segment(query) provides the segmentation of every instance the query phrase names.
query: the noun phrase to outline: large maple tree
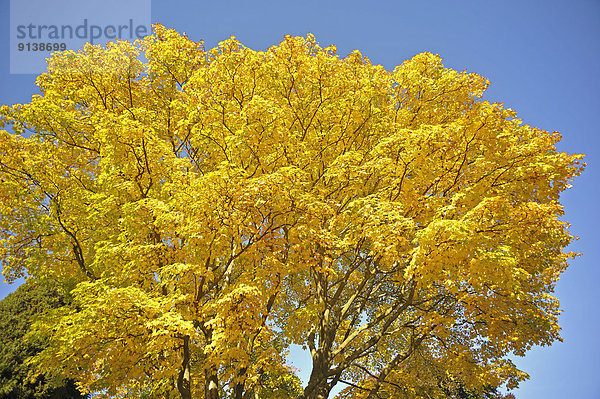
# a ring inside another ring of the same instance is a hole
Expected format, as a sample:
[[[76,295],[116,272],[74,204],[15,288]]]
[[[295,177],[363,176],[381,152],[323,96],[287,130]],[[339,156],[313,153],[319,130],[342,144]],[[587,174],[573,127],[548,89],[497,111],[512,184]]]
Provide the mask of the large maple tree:
[[[350,386],[342,394],[373,399],[380,393],[397,397],[444,397],[449,382],[473,392],[506,383],[513,387],[526,376],[508,358],[559,339],[558,302],[551,293],[571,254],[563,251],[572,239],[562,216],[559,194],[582,169],[581,156],[556,151],[560,135],[524,125],[511,110],[481,98],[488,82],[479,75],[444,68],[439,56],[423,52],[389,72],[357,52],[338,58],[334,46],[320,48],[313,36],[288,38],[266,51],[253,51],[232,38],[205,52],[203,45],[157,24],[152,35],[137,43],[117,42],[54,54],[37,83],[42,92],[27,103],[2,108],[2,123],[10,125],[12,132],[0,131],[0,252],[5,276],[54,279],[71,291],[73,303],[40,317],[34,330],[51,344],[37,357],[40,368],[58,369],[81,383],[81,388],[111,397],[178,394],[182,399],[298,395],[297,382],[286,365],[286,351],[291,343],[305,346],[312,355],[312,372],[302,394],[306,398],[326,398],[338,382]]]

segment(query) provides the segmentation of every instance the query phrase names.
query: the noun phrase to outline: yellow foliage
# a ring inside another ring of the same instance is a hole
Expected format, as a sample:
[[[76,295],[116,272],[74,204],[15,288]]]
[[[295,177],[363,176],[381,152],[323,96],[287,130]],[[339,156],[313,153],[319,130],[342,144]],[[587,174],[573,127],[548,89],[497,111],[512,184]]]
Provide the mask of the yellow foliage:
[[[58,368],[81,382],[83,388],[116,396],[173,386],[178,378],[192,378],[191,390],[198,398],[212,379],[233,395],[236,389],[261,392],[260,381],[285,375],[285,347],[292,342],[310,347],[315,371],[305,392],[308,397],[341,378],[376,389],[394,380],[409,392],[426,391],[450,375],[469,387],[503,383],[516,384],[524,377],[505,357],[558,339],[558,303],[551,293],[570,256],[562,251],[572,239],[560,217],[559,195],[582,169],[581,157],[555,151],[561,136],[522,124],[514,111],[481,99],[489,82],[479,75],[444,68],[440,56],[423,52],[389,72],[355,51],[341,59],[333,46],[321,49],[314,36],[290,37],[266,51],[250,50],[232,37],[211,50],[157,24],[153,35],[135,43],[121,41],[55,54],[37,81],[42,93],[27,103],[2,108],[1,118],[13,131],[0,131],[0,257],[8,280],[25,275],[55,279],[72,288],[73,305],[46,316],[37,323],[37,333],[48,337],[50,345],[39,357],[40,366]]]

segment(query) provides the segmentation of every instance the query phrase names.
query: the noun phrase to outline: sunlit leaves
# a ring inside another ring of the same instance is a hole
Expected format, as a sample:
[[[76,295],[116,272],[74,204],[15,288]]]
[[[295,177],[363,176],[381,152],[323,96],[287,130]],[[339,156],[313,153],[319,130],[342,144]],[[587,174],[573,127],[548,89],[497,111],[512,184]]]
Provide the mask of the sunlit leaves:
[[[320,48],[314,36],[290,37],[265,51],[251,50],[232,37],[206,52],[202,45],[157,24],[154,34],[137,43],[118,42],[56,54],[49,62],[48,72],[37,78],[42,94],[28,103],[2,108],[2,120],[14,133],[0,132],[0,253],[7,278],[25,275],[54,278],[73,291],[74,304],[40,320],[36,329],[53,343],[39,358],[46,367],[62,365],[88,389],[123,397],[152,391],[156,396],[189,378],[195,397],[213,384],[228,396],[256,393],[265,397],[295,383],[284,361],[288,342],[304,345],[311,350],[314,369],[304,395],[315,398],[343,379],[373,391],[380,389],[400,395],[440,397],[447,382],[471,390],[525,378],[506,357],[558,339],[558,304],[551,292],[570,255],[562,252],[570,240],[558,196],[581,170],[581,155],[556,152],[559,135],[524,125],[514,111],[481,98],[488,82],[479,75],[445,69],[439,56],[423,52],[389,72],[355,51],[343,58],[336,55],[334,46]],[[345,394],[369,395],[359,389]]]

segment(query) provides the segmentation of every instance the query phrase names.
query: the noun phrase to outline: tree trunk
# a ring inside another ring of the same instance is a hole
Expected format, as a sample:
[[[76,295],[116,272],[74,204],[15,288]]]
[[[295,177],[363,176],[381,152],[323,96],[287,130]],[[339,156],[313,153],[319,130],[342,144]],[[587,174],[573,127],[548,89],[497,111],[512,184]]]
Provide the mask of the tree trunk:
[[[205,399],[219,399],[218,382],[218,378],[216,370],[212,369],[205,371]]]
[[[319,351],[313,352],[313,367],[309,381],[304,391],[303,399],[327,399],[329,395],[331,388],[327,381],[328,363],[322,360],[323,354]]]
[[[183,359],[180,371],[178,376],[177,383],[177,387],[180,393],[182,399],[192,399],[191,388],[190,359],[189,340],[189,336],[185,336],[183,339]]]
[[[310,381],[304,390],[303,399],[325,399],[329,398],[330,388],[325,378],[319,381]]]
[[[237,399],[243,399],[244,395],[244,393],[245,383],[243,379],[242,381],[235,384],[234,394],[234,398]],[[238,377],[243,377],[248,369],[244,367],[238,371]]]
[[[204,388],[204,399],[219,399],[219,388],[218,373],[217,375],[218,369],[214,366],[204,370],[205,377]],[[202,326],[201,328],[204,333],[207,343],[212,342],[212,329]]]

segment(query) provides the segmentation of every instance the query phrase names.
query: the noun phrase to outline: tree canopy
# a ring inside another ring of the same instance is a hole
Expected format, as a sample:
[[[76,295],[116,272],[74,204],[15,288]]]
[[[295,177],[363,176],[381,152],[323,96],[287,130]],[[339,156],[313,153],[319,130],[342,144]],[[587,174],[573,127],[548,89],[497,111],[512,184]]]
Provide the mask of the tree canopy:
[[[313,36],[291,37],[265,51],[251,50],[232,37],[212,49],[157,24],[152,35],[135,43],[120,41],[55,54],[36,82],[42,91],[28,103],[2,107],[2,122],[13,130],[0,132],[0,255],[6,277],[52,278],[69,287],[73,302],[37,320],[34,331],[51,344],[36,357],[40,368],[58,368],[89,390],[111,398],[176,389],[181,398],[268,397],[287,391],[291,397],[327,398],[335,384],[346,384],[353,398],[396,397],[446,397],[444,382],[457,382],[466,393],[506,384],[512,388],[527,376],[508,359],[511,354],[522,355],[534,345],[547,345],[560,338],[554,286],[572,254],[563,251],[572,239],[563,220],[559,195],[582,169],[582,155],[559,152],[555,146],[561,136],[523,124],[512,109],[482,99],[489,81],[478,75],[445,68],[439,56],[423,52],[389,72],[356,51],[340,59],[334,46],[321,48]],[[285,360],[291,343],[301,345],[311,352],[312,372],[301,393]]]
[[[50,281],[39,282],[30,280],[17,288],[15,292],[9,295],[0,302],[0,399],[79,399],[84,397],[77,388],[74,380],[66,380],[56,372],[37,374],[27,361],[46,347],[46,342],[35,336],[28,336],[32,320],[35,316],[65,305],[65,294],[58,285]]]

